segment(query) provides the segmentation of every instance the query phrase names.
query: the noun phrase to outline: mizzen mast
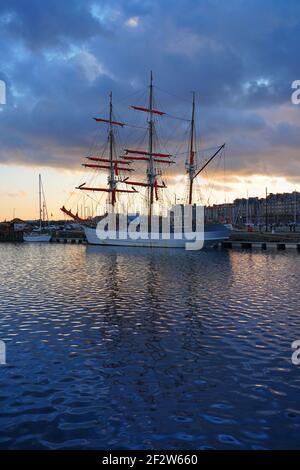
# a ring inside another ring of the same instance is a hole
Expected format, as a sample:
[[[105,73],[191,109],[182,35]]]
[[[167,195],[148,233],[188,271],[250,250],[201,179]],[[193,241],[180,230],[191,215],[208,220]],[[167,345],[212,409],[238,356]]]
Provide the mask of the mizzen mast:
[[[192,206],[193,190],[193,185],[195,169],[195,152],[194,147],[195,125],[195,92],[193,92],[192,105],[191,131],[190,144],[189,157],[188,168],[187,168],[189,176],[189,198],[188,203]]]
[[[210,156],[206,162],[199,168],[197,168],[196,154],[195,145],[195,92],[192,92],[192,108],[191,125],[190,142],[188,160],[186,164],[186,169],[188,174],[189,180],[189,187],[188,204],[191,205],[193,204],[193,184],[195,179],[211,162],[220,152],[225,146],[225,143],[218,147],[212,156]]]

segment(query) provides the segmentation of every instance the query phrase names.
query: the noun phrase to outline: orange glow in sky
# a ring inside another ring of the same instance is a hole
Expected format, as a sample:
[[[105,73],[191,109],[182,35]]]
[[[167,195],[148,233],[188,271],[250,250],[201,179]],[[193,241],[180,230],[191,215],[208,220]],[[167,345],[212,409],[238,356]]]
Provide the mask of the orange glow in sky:
[[[74,188],[86,179],[86,172],[43,167],[17,166],[0,166],[0,194],[1,192],[0,220],[11,220],[13,216],[23,219],[38,219],[38,174],[41,173],[45,192],[49,216],[54,219],[65,219],[59,208],[63,205],[74,210],[84,211],[83,207],[93,206],[94,213],[96,206],[96,199],[91,199]],[[196,192],[202,203],[207,204],[230,202],[239,197],[265,196],[265,187],[270,192],[291,192],[295,190],[300,190],[300,186],[289,182],[286,178],[268,175],[259,175],[247,176],[227,174],[224,181],[220,177],[215,181],[200,179],[196,186]],[[167,203],[174,203],[176,193],[177,201],[185,197],[186,181],[184,174],[174,176],[167,181],[168,188]],[[105,199],[102,197],[99,207],[100,213]]]

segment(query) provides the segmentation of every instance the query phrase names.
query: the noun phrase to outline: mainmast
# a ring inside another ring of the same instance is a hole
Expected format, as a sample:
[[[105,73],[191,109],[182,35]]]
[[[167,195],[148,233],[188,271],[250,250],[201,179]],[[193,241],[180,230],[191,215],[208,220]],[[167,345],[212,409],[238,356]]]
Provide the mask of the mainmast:
[[[148,212],[150,220],[152,215],[152,208],[154,200],[154,186],[156,177],[153,159],[153,129],[154,125],[153,116],[153,77],[152,70],[150,76],[149,99],[149,115],[148,132],[149,138],[148,149],[149,159],[147,172],[148,180],[149,187],[150,197],[148,197]]]
[[[112,121],[113,106],[112,105],[112,92],[110,92],[109,99],[109,148],[110,170],[110,176],[108,179],[109,186],[111,194],[111,199],[110,201],[113,207],[115,206],[116,198],[115,190],[116,188],[115,167],[113,161],[114,138],[113,126]]]
[[[157,177],[162,173],[157,168],[157,164],[161,165],[165,164],[169,165],[176,162],[170,160],[171,154],[163,153],[154,151],[154,134],[155,128],[154,115],[162,116],[166,114],[164,112],[153,108],[153,77],[152,70],[150,75],[149,98],[148,107],[136,106],[130,106],[135,110],[144,112],[148,114],[148,151],[131,149],[124,149],[125,153],[124,159],[130,161],[143,161],[147,162],[147,182],[130,181],[127,179],[123,181],[128,185],[147,187],[148,197],[148,214],[151,219],[154,201],[159,199],[158,188],[166,188],[166,187],[163,181],[159,185]]]

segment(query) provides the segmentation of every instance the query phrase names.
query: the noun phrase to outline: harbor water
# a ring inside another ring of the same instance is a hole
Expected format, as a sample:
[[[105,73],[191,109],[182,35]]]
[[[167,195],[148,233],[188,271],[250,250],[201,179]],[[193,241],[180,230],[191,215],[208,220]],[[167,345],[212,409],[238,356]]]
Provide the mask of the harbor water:
[[[300,435],[300,366],[293,365],[291,343],[300,338],[300,255],[296,252],[257,252],[216,250],[195,252],[47,244],[0,244],[0,339],[6,344],[6,365],[0,365],[0,449],[299,449]]]

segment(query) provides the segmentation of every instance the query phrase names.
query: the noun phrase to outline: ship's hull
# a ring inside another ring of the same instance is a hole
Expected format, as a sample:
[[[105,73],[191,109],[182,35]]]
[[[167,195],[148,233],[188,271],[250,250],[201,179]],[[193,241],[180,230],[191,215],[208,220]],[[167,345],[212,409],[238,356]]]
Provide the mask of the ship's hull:
[[[51,238],[51,235],[47,234],[36,234],[32,233],[28,235],[24,235],[23,238],[24,242],[40,242],[38,243],[45,242],[50,242]]]
[[[110,237],[103,239],[99,238],[97,232],[96,228],[92,227],[84,226],[84,230],[88,244],[94,245],[111,246],[145,247],[150,248],[170,248],[193,249],[197,249],[196,241],[194,241],[189,238],[175,239],[177,238],[172,237],[165,239],[163,238],[162,234],[157,234],[157,238],[151,238],[150,234],[145,235],[141,234],[141,236],[135,240],[129,237]],[[205,226],[203,247],[207,248],[216,246],[219,243],[229,238],[230,232],[230,228],[224,224],[208,224]],[[198,249],[202,248],[201,238],[199,236]]]

